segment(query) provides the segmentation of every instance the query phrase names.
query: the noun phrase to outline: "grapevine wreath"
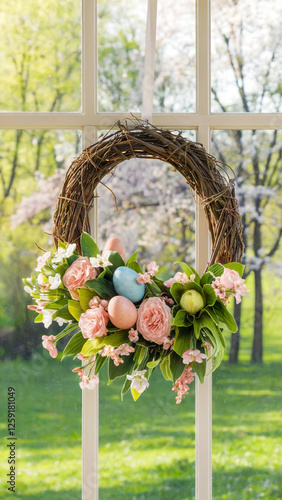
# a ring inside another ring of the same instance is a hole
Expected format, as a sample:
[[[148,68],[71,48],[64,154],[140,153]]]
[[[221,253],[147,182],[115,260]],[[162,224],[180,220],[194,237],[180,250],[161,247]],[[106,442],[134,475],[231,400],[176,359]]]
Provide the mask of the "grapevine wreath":
[[[46,252],[37,259],[37,266],[30,278],[24,279],[25,289],[35,302],[28,307],[38,313],[35,322],[42,322],[47,329],[54,320],[64,327],[58,335],[43,335],[43,345],[53,357],[57,357],[57,342],[66,335],[70,337],[62,356],[72,356],[82,362],[72,370],[79,375],[81,388],[93,389],[99,381],[98,373],[107,360],[110,383],[118,377],[124,377],[122,397],[129,388],[135,401],[148,386],[151,373],[159,366],[165,379],[172,381],[178,404],[187,393],[196,373],[202,383],[206,374],[207,361],[211,359],[212,371],[222,362],[225,347],[224,330],[236,332],[236,322],[226,306],[230,297],[234,296],[237,304],[247,290],[242,276],[243,267],[240,263],[243,251],[241,220],[234,191],[234,179],[229,177],[221,163],[207,153],[201,144],[187,140],[181,134],[154,127],[145,121],[130,119],[123,124],[117,123],[118,130],[109,132],[93,145],[85,149],[69,168],[56,206],[53,235],[56,249],[52,252]],[[99,183],[122,162],[133,158],[154,158],[168,163],[184,177],[203,205],[208,224],[212,246],[210,260],[202,277],[188,263],[178,262],[179,270],[172,278],[163,281],[156,262],[148,263],[144,271],[137,260],[137,251],[127,259],[122,243],[116,238],[110,238],[101,252],[89,234],[90,230],[88,214],[93,205],[94,193]]]

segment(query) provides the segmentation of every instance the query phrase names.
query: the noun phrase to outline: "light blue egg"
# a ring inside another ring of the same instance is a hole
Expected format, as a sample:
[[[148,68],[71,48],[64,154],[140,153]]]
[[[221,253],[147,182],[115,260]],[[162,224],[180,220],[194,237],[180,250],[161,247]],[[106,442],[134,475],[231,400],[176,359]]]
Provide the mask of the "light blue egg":
[[[121,266],[116,269],[113,276],[113,284],[116,291],[118,295],[121,295],[127,298],[134,303],[138,302],[144,297],[145,291],[145,284],[139,284],[135,281],[139,274],[135,271],[125,266]]]

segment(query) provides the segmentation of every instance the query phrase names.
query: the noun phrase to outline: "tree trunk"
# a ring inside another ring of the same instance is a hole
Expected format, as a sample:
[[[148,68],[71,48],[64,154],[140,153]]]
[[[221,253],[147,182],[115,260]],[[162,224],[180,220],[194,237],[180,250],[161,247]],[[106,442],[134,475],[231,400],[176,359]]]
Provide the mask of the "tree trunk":
[[[238,359],[240,343],[240,334],[241,312],[241,307],[242,303],[236,304],[236,302],[234,302],[234,311],[233,309],[234,318],[237,324],[238,328],[237,332],[232,334],[231,339],[230,351],[229,356],[229,363],[232,364],[238,364]]]
[[[262,268],[254,271],[255,277],[255,307],[254,326],[254,330],[252,352],[251,363],[262,363],[263,359],[263,305],[262,282]]]

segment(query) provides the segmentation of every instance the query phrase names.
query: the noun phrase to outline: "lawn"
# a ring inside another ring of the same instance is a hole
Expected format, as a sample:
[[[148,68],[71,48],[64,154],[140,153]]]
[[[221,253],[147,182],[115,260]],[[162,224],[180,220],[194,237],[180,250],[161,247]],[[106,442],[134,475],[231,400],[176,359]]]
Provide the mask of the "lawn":
[[[249,363],[251,341],[252,309],[252,297],[244,298],[244,328],[242,332],[242,347],[239,366],[231,367],[226,361],[213,376],[213,500],[247,500],[262,499],[269,500],[282,498],[281,475],[281,363],[281,294],[276,291],[280,284],[273,279],[266,289],[267,297],[265,311],[265,344],[264,365],[252,367]],[[175,405],[174,396],[170,384],[155,373],[152,377],[150,389],[134,404],[129,394],[122,403],[119,396],[120,384],[115,383],[106,388],[106,372],[101,377],[100,394],[100,500],[139,500],[143,499],[190,500],[194,499],[194,390],[181,405]],[[75,375],[71,373],[72,361],[60,363],[48,358],[47,354],[40,351],[31,362],[12,361],[1,364],[1,438],[7,435],[6,411],[7,387],[12,385],[16,387],[17,407],[17,494],[13,496],[22,500],[78,500],[81,495],[81,443],[80,439],[81,411],[80,392]],[[8,470],[7,460],[8,454],[5,440],[1,439],[1,481],[0,497],[6,500],[10,494],[5,483]],[[270,295],[270,286],[274,292]]]

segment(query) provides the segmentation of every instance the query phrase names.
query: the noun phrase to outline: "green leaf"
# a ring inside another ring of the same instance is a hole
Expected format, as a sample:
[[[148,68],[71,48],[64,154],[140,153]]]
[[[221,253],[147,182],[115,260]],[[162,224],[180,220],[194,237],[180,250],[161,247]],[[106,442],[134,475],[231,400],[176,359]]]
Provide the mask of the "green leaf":
[[[178,327],[177,332],[173,346],[173,351],[174,351],[180,356],[182,356],[185,351],[193,348],[193,338],[194,332],[193,327],[190,326],[190,328],[179,328]]]
[[[225,350],[223,346],[219,345],[216,353],[212,360],[212,368],[210,372],[210,373],[216,370],[221,363],[223,359]]]
[[[213,280],[214,282],[214,277],[210,272],[206,272],[201,276],[200,283],[202,287],[206,284],[211,284]]]
[[[123,376],[129,372],[130,367],[134,365],[133,357],[133,353],[132,353],[128,356],[123,356],[124,363],[121,364],[117,366],[114,363],[112,359],[109,359],[108,368],[108,383],[112,383],[115,379]]]
[[[167,380],[173,380],[172,374],[170,368],[170,362],[169,355],[162,359],[161,364],[160,362],[160,367],[162,374],[166,381]]]
[[[95,365],[95,375],[97,375],[107,360],[107,358],[106,356],[102,357],[100,354],[96,354]]]
[[[230,262],[232,263],[224,264],[224,266],[225,268],[233,270],[237,272],[238,272],[239,276],[242,277],[244,270],[244,268],[245,266],[238,262]]]
[[[182,357],[177,354],[176,352],[172,351],[170,355],[170,369],[172,376],[174,384],[175,383],[177,379],[181,376],[185,368],[185,366],[183,363]]]
[[[183,310],[185,309],[181,309],[175,314],[177,315],[173,318],[172,316],[172,319],[171,326],[188,327],[187,326],[191,325],[191,321],[188,319],[187,315],[187,311]]]
[[[68,309],[68,305],[66,305],[64,306],[58,310],[53,314],[53,319],[57,318],[58,317],[66,320],[67,321],[73,321],[74,319],[74,318],[71,313],[70,313]]]
[[[204,359],[203,358],[202,363],[192,362],[192,365],[193,369],[196,373],[197,374],[200,381],[202,383],[204,382],[204,378],[206,373],[206,359]]]
[[[143,338],[140,334],[139,336],[139,340],[136,342],[136,346],[137,345],[143,346],[148,348],[149,347],[153,347],[155,344],[144,339]]]
[[[66,356],[75,355],[81,352],[81,351],[83,347],[86,342],[86,340],[83,336],[81,332],[77,332],[70,340],[64,349],[62,359],[66,357]]]
[[[223,265],[222,265],[218,263],[214,264],[206,270],[216,277],[218,277],[222,275],[224,271],[224,269]]]
[[[66,267],[70,267],[73,263],[74,262],[79,258],[79,255],[77,254],[75,254],[67,258],[68,266]]]
[[[194,333],[197,340],[200,336],[201,330],[202,328],[206,328],[210,330],[213,335],[217,336],[218,334],[219,327],[215,323],[211,317],[207,312],[208,311],[204,311],[201,315],[200,317],[194,319],[193,325],[194,327]]]
[[[89,288],[94,290],[99,296],[101,298],[106,300],[110,300],[112,297],[116,295],[116,293],[113,286],[110,282],[103,278],[102,279],[96,278],[97,279],[90,280],[85,283]]]
[[[112,266],[109,266],[111,271],[113,272],[119,267],[124,267],[125,265],[125,264],[121,256],[118,252],[114,251],[111,251],[110,255],[108,260],[112,263]]]
[[[229,330],[234,334],[237,330],[237,325],[232,315],[220,300],[217,300],[214,305],[213,308],[219,320],[223,323],[225,323]]]
[[[81,306],[79,302],[74,300],[69,300],[68,303],[68,309],[71,315],[78,321],[79,321],[81,315],[84,311]]]
[[[147,363],[147,367],[150,368],[154,368],[160,363],[161,359],[161,358],[160,356],[157,360],[153,360]]]
[[[160,295],[162,290],[159,288],[157,284],[154,281],[150,284],[145,284],[145,292],[146,296],[158,296]]]
[[[67,264],[62,264],[56,267],[56,273],[59,273],[61,277],[62,278],[69,267]]]
[[[200,283],[200,277],[196,270],[194,268],[187,264],[183,262],[179,261],[175,261],[174,264],[179,264],[182,268],[185,274],[190,278],[192,274],[195,274],[195,282]]]
[[[93,239],[88,233],[84,232],[83,232],[81,236],[81,240],[80,241],[81,245],[82,255],[88,257],[95,257],[100,253],[99,249],[97,245]]]
[[[136,366],[139,366],[142,362],[147,353],[148,350],[147,347],[146,347],[142,345],[136,345],[134,356],[134,361],[136,362]]]
[[[217,326],[219,326],[219,322],[220,323],[217,315],[216,312],[215,312],[213,307],[208,307],[207,309],[203,309],[202,311],[208,314]]]
[[[180,283],[173,283],[173,284],[170,290],[171,294],[175,301],[179,304],[182,296],[187,290],[195,290],[199,293],[200,293],[203,298],[204,302],[205,300],[205,296],[203,290],[201,286],[195,282],[189,282],[188,284],[184,285]]]
[[[59,299],[55,301],[47,304],[47,305],[44,306],[44,310],[45,309],[57,310],[66,305],[67,305],[68,301],[68,299]]]
[[[89,301],[95,296],[95,292],[94,291],[87,288],[81,288],[79,289],[78,290],[79,298],[79,302],[81,307],[83,311],[85,311],[89,309]]]
[[[94,354],[100,350],[106,345],[110,345],[114,347],[117,347],[124,343],[128,340],[128,331],[122,330],[106,336],[96,338],[92,340],[88,340],[83,347],[82,354],[86,356],[90,356],[90,355]]]
[[[217,297],[214,290],[212,286],[208,284],[204,284],[206,285],[203,285],[203,290],[205,295],[206,301],[206,306],[213,306],[215,302],[217,299]]]
[[[67,325],[60,333],[56,335],[55,340],[56,338],[56,342],[65,336],[77,329],[78,329],[78,327],[77,323],[71,323]]]
[[[131,380],[130,380],[126,378],[122,388],[121,394],[121,398],[123,401],[123,397],[126,392],[130,389],[131,384]]]
[[[41,314],[38,314],[34,320],[34,323],[39,323],[43,321],[43,313],[39,313]]]
[[[128,268],[132,269],[138,273],[144,274],[143,273],[143,271],[140,265],[137,261],[130,261],[130,263],[125,267],[130,267]]]
[[[138,250],[134,252],[129,258],[126,263],[126,266],[129,267],[128,264],[134,261],[135,263],[137,260]]]

